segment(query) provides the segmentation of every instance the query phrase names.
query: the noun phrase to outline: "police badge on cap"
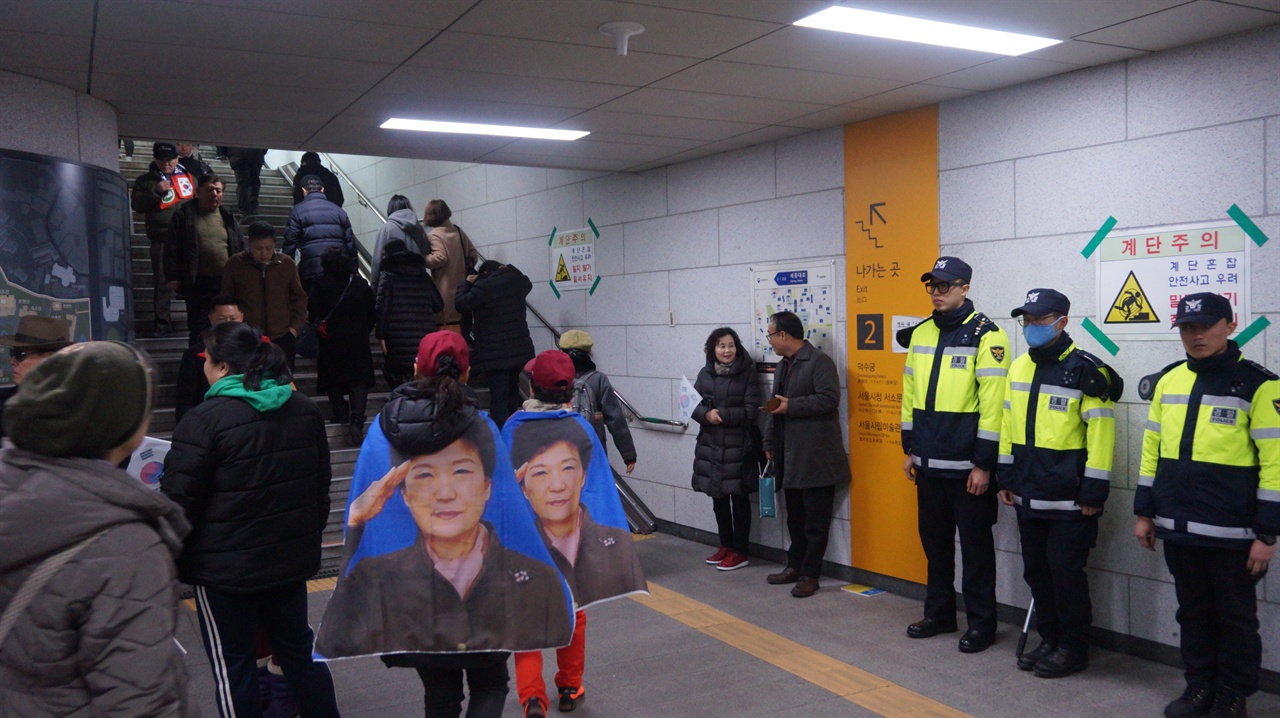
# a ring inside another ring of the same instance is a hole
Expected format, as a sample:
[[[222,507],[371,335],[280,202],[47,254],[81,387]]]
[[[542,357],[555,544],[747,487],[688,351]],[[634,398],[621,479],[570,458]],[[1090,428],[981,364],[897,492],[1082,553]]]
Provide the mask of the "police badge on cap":
[[[1229,322],[1234,321],[1234,310],[1229,300],[1217,294],[1206,292],[1186,295],[1179,300],[1173,327],[1191,323],[1213,325],[1223,319]]]

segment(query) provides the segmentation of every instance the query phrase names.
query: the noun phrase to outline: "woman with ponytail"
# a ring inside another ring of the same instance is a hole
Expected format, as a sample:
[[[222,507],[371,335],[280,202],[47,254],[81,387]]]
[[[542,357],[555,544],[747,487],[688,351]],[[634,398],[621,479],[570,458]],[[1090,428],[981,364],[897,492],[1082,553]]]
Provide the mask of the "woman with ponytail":
[[[293,391],[286,354],[246,324],[234,322],[216,325],[205,334],[204,371],[210,385],[205,401],[190,410],[175,428],[161,481],[161,491],[184,509],[193,529],[178,560],[178,579],[195,587],[200,628],[215,680],[215,690],[220,716],[256,715],[260,712],[255,635],[262,627],[304,716],[338,716],[332,679],[326,665],[312,661],[313,634],[307,620],[307,580],[319,570],[321,534],[328,519],[331,472],[324,420],[312,400]]]
[[[425,716],[456,718],[460,715],[464,681],[470,691],[467,718],[500,718],[509,688],[508,652],[564,645],[573,633],[569,593],[543,545],[521,495],[497,427],[479,410],[466,385],[470,351],[458,333],[439,331],[422,338],[415,362],[415,381],[396,387],[363,444],[351,488],[344,553],[347,559],[320,628],[316,652],[329,659],[381,653],[386,666],[415,668],[423,684]]]

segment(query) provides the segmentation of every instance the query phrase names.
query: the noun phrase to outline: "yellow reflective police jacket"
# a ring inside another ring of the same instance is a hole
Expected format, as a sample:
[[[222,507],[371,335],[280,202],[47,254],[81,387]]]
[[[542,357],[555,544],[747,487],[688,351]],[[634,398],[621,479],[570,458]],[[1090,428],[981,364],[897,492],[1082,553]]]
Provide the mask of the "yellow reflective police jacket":
[[[1100,371],[1110,380],[1111,369],[1091,355],[1077,348],[1065,333],[1042,351],[1034,350],[1013,360],[1005,387],[999,461],[999,487],[1014,492],[1020,512],[1036,518],[1079,518],[1081,505],[1101,507],[1108,498],[1115,440],[1115,405],[1108,394],[1106,382],[1092,384],[1083,380],[1088,372]]]
[[[1009,358],[1007,354],[1008,335],[986,316],[973,311],[973,304],[967,299],[960,309],[943,317],[933,316],[913,329],[904,370],[901,421],[903,450],[915,457],[917,469],[924,476],[966,478],[973,467],[994,470],[999,446],[1003,392]]]
[[[1226,353],[1178,364],[1162,377],[1155,387],[1144,437],[1139,483],[1135,499],[1135,514],[1153,518],[1158,538],[1181,543],[1238,548],[1247,547],[1257,533],[1280,534],[1280,381],[1277,376],[1253,361],[1244,360],[1233,341]]]

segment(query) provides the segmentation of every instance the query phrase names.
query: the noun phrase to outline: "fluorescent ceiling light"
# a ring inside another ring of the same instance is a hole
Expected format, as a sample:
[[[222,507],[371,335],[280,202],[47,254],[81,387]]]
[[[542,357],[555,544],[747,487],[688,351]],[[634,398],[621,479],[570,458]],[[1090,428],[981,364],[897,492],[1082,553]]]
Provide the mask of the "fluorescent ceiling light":
[[[591,133],[584,131],[580,131],[495,125],[391,118],[382,124],[380,128],[434,132],[498,136],[569,141],[579,139]]]
[[[799,26],[898,40],[1013,56],[1019,55],[1061,43],[1058,40],[871,11],[839,6],[830,8],[794,22]]]

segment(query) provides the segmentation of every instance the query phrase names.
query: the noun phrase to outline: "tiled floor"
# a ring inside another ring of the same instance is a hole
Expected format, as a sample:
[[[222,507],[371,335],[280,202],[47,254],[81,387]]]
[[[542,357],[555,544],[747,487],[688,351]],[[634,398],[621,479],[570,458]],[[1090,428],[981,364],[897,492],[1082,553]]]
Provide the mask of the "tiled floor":
[[[1103,715],[1157,716],[1165,703],[1181,693],[1181,671],[1124,655],[1095,650],[1088,671],[1062,680],[1042,680],[1014,668],[1017,627],[1002,624],[996,645],[982,654],[966,655],[957,652],[955,634],[921,641],[906,638],[905,625],[919,617],[919,602],[889,594],[863,597],[840,591],[838,582],[827,580],[818,595],[800,601],[789,596],[788,587],[765,585],[764,576],[778,567],[755,559],[749,567],[722,573],[703,563],[706,546],[661,534],[637,544],[655,595],[649,600],[622,599],[590,609],[585,702],[574,714],[583,718],[758,716],[978,716],[1044,716],[1049,718]],[[344,717],[395,718],[422,716],[421,686],[412,670],[387,669],[376,659],[352,659],[331,664]],[[211,674],[200,644],[195,614],[185,610],[179,640],[187,647],[191,689],[206,717],[215,717]],[[1257,694],[1248,706],[1253,716],[1280,716],[1280,695]],[[317,625],[330,592],[311,593],[312,622]],[[504,716],[520,717],[513,683]],[[554,659],[546,661],[548,686],[555,670]]]

